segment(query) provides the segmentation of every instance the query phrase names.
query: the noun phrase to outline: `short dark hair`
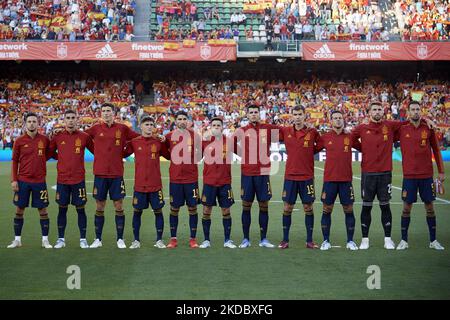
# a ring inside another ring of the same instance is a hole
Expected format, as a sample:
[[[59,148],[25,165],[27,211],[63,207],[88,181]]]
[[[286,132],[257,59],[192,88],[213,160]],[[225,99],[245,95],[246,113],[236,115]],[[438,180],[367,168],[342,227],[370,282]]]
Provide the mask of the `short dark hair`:
[[[372,101],[369,105],[369,111],[372,107],[373,106],[380,106],[381,108],[382,104],[382,103],[378,101]]]
[[[69,109],[64,112],[64,116],[68,115],[69,114],[75,114],[76,116],[76,112],[74,110],[70,109]]]
[[[25,123],[29,117],[34,117],[38,118],[38,115],[36,113],[32,112],[28,112],[25,116]]]
[[[154,123],[155,122],[153,118],[152,117],[148,115],[145,115],[141,117],[141,124],[145,123],[146,122],[150,122]]]
[[[303,111],[301,112],[305,113],[305,108],[302,106],[296,106],[292,108],[292,111]]]
[[[413,100],[409,102],[408,105],[408,109],[410,109],[411,105],[419,105],[419,106],[421,105],[420,102],[416,101],[417,100]]]
[[[188,113],[185,111],[182,110],[178,111],[175,115],[175,119],[179,118],[177,117],[181,115],[182,115],[187,117],[188,119]]]
[[[111,103],[103,103],[100,108],[101,109],[106,108],[104,107],[108,107],[111,108],[114,113],[116,112],[116,110],[115,106]]]
[[[259,111],[260,107],[254,104],[251,104],[247,106],[247,112],[251,109],[258,109]]]
[[[343,112],[339,110],[333,110],[330,115],[330,120],[334,114],[339,114],[343,115]]]
[[[213,121],[220,121],[223,126],[223,122],[222,118],[219,117],[215,117],[211,119],[211,125]]]

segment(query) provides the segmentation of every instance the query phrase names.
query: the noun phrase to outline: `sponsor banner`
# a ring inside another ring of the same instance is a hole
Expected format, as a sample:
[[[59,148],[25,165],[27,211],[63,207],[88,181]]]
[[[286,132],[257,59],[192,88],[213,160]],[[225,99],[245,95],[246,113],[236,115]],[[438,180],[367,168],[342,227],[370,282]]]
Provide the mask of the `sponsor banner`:
[[[0,60],[55,60],[59,61],[72,60],[124,61],[236,61],[236,45],[230,45],[230,43],[220,43],[213,46],[205,43],[195,43],[185,48],[181,43],[134,42],[0,42]]]
[[[434,60],[450,60],[450,42],[302,42],[303,60],[330,61],[356,61],[360,60],[381,61]]]

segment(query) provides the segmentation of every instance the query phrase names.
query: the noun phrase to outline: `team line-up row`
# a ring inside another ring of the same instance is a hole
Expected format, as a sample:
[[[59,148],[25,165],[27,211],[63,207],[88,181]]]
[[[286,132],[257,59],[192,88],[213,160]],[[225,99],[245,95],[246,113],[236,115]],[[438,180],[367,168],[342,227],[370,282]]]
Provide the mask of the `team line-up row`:
[[[270,146],[273,141],[272,131],[277,131],[278,140],[284,142],[288,153],[282,197],[284,204],[282,219],[283,237],[277,248],[288,249],[292,210],[299,195],[305,212],[306,248],[320,248],[313,241],[315,191],[314,186],[314,154],[325,148],[326,154],[323,187],[321,198],[323,205],[321,224],[323,239],[320,250],[331,250],[330,234],[332,209],[338,195],[344,212],[347,237],[346,248],[350,250],[368,249],[373,201],[378,198],[384,235],[384,248],[401,250],[408,249],[408,231],[411,210],[419,194],[424,203],[430,239],[429,248],[440,250],[445,249],[436,239],[436,219],[433,204],[437,187],[441,189],[444,178],[444,168],[432,121],[422,118],[420,103],[413,101],[408,106],[409,118],[405,122],[383,120],[383,107],[376,101],[369,105],[369,120],[348,132],[344,131],[343,114],[337,110],[332,112],[330,118],[332,130],[322,135],[315,129],[305,123],[306,114],[302,107],[294,107],[291,111],[292,125],[283,127],[260,122],[259,106],[249,105],[246,109],[249,124],[238,129],[230,140],[223,135],[223,121],[219,118],[211,118],[211,128],[200,137],[201,144],[196,143],[198,135],[188,128],[188,114],[182,110],[177,113],[175,119],[176,128],[165,136],[160,136],[157,132],[155,121],[145,114],[140,121],[141,135],[114,120],[116,111],[112,104],[104,103],[101,108],[101,121],[83,132],[77,129],[78,121],[75,111],[67,110],[64,115],[64,129],[52,135],[51,139],[37,132],[39,117],[31,112],[25,116],[26,133],[15,141],[13,150],[11,180],[16,210],[14,221],[15,238],[7,248],[17,248],[23,246],[21,237],[25,209],[32,198],[31,206],[39,210],[42,235],[42,248],[53,248],[49,240],[48,193],[46,183],[46,161],[51,158],[57,159],[57,180],[56,201],[59,206],[57,219],[58,237],[54,248],[64,248],[68,206],[74,205],[78,214],[81,248],[98,248],[102,246],[105,206],[108,194],[114,205],[118,248],[127,248],[123,237],[125,222],[123,203],[125,193],[123,157],[135,154],[135,174],[132,223],[134,239],[129,248],[140,249],[140,229],[143,210],[151,207],[155,215],[156,241],[155,248],[177,248],[178,211],[185,205],[189,208],[190,248],[207,248],[211,246],[210,237],[211,215],[213,207],[219,205],[222,213],[224,232],[224,248],[237,248],[230,238],[232,221],[230,209],[235,201],[231,187],[231,160],[234,152],[241,156],[242,241],[238,248],[250,247],[251,208],[256,196],[259,208],[260,247],[271,248],[275,247],[267,238],[269,204],[272,194],[270,179]],[[401,240],[396,247],[391,237],[392,215],[390,207],[392,171],[392,147],[395,140],[401,143],[403,177],[402,198],[404,202],[401,220]],[[87,218],[85,208],[87,197],[85,183],[84,152],[87,147],[94,155],[94,182],[93,195],[96,200],[95,224],[95,239],[90,246],[86,239]],[[352,183],[352,147],[362,152],[361,189],[362,198],[361,223],[362,239],[359,247],[353,240],[356,221],[353,209],[354,195]],[[170,159],[170,213],[169,217],[170,240],[167,245],[163,242],[164,218],[162,210],[165,204],[162,189],[160,166],[160,156]],[[205,159],[203,171],[204,186],[200,197],[197,162],[194,155],[199,151]],[[197,206],[203,204],[202,222],[204,241],[199,245],[196,240],[198,221]],[[433,180],[432,153],[438,169],[438,179]]]

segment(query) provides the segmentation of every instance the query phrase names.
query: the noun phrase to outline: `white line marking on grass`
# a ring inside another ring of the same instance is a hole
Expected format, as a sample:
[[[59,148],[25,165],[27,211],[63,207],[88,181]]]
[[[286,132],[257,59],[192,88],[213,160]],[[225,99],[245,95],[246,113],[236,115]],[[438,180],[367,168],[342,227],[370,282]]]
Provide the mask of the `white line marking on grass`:
[[[450,200],[449,202],[448,200],[437,197],[436,196],[436,200],[442,201],[442,202],[446,204],[450,204]],[[392,185],[392,188],[397,190],[402,191],[402,188]],[[318,169],[319,170],[324,171],[324,169],[316,166],[314,168]],[[354,179],[361,180],[361,178],[356,176],[353,176]],[[391,204],[395,204],[394,202],[390,202]]]

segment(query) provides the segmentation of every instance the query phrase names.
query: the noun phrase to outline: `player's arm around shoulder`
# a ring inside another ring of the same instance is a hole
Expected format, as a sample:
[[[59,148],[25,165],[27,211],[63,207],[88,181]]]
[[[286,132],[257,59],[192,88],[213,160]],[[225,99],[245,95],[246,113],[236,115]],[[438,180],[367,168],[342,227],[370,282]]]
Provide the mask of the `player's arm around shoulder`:
[[[136,138],[132,140],[127,142],[123,150],[123,158],[127,158],[128,157],[132,154],[134,153],[134,148],[133,144],[135,143],[135,139],[139,139],[137,138]]]
[[[59,133],[58,132],[55,136],[54,134],[50,140],[49,153],[49,155],[50,157],[56,159],[54,160],[58,160],[57,145],[59,137]]]
[[[51,143],[50,139],[46,136],[44,136],[45,143],[46,147],[45,149],[46,159],[47,160],[51,159],[53,155],[51,150],[50,147]]]
[[[325,141],[327,137],[327,133],[325,133],[321,135],[318,132],[318,137],[316,141],[314,149],[314,153],[318,153],[319,152],[325,148],[326,149],[325,145],[326,147]]]

